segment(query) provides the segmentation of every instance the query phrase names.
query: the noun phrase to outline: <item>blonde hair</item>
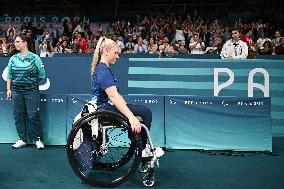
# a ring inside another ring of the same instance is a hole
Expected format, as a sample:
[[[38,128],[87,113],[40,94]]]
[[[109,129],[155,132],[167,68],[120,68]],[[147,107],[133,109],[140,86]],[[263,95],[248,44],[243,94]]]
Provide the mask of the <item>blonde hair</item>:
[[[93,56],[93,59],[91,65],[91,80],[92,78],[97,64],[101,59],[101,57],[103,53],[103,49],[106,48],[112,48],[115,43],[114,41],[105,37],[101,37],[98,41],[98,42],[95,49]]]

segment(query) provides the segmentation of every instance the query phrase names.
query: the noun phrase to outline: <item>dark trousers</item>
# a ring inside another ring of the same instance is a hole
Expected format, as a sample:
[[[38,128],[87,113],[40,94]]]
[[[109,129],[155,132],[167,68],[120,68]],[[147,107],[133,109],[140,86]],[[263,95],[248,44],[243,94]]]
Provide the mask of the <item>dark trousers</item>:
[[[132,113],[136,116],[137,116],[141,117],[143,121],[142,122],[150,131],[152,119],[152,113],[150,109],[145,106],[139,105],[127,104],[128,107]],[[147,140],[148,137],[146,131],[143,129],[142,129],[140,134],[142,142],[142,144],[143,150],[146,146]],[[115,112],[120,113],[118,109],[113,105],[107,105],[102,107],[102,109],[103,109]]]
[[[33,90],[35,91],[31,91],[19,92],[13,91],[13,95],[14,113],[13,112],[16,127],[19,138],[26,141],[27,139],[27,132],[26,121],[28,121],[29,129],[30,127],[30,132],[32,139],[36,141],[39,136],[42,140],[42,128],[41,126],[39,112],[40,114],[40,94],[38,90]]]

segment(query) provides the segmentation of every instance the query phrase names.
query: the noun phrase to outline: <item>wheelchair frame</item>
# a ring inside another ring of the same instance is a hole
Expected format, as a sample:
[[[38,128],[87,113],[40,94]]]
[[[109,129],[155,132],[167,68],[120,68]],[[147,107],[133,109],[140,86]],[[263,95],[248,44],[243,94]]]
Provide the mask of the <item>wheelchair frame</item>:
[[[145,125],[141,124],[142,127],[146,132],[148,139],[148,144],[153,155],[151,158],[142,158],[142,148],[140,136],[132,132],[130,124],[127,119],[127,118],[117,113],[109,111],[95,111],[90,113],[86,113],[78,120],[74,123],[67,140],[67,154],[69,163],[75,173],[79,176],[82,181],[94,186],[105,187],[114,187],[124,182],[132,176],[138,169],[140,172],[144,186],[153,186],[155,182],[155,168],[159,167],[158,158],[155,151],[148,128]],[[120,177],[109,180],[102,180],[92,177],[83,171],[79,164],[75,154],[74,143],[79,132],[80,141],[81,143],[78,148],[84,143],[84,135],[87,135],[85,130],[83,133],[82,129],[87,130],[93,136],[94,132],[97,141],[100,137],[99,149],[91,150],[87,151],[87,155],[91,152],[96,155],[95,159],[99,156],[107,155],[110,150],[109,146],[110,144],[109,140],[114,140],[115,137],[120,137],[120,134],[114,137],[108,136],[108,131],[117,129],[122,131],[128,132],[128,138],[131,143],[122,147],[128,149],[127,153],[117,161],[113,163],[101,163],[103,162],[92,163],[93,167],[89,170],[90,172],[95,171],[107,170],[108,174],[112,174],[116,171],[130,165],[130,168]],[[133,157],[133,162],[131,161]]]

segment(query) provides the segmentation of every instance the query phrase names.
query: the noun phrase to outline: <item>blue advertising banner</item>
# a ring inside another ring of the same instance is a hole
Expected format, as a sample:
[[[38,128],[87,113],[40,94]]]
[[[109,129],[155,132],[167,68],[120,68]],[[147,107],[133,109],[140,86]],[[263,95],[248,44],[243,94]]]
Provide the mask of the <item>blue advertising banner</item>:
[[[200,59],[182,58],[152,58],[140,56],[120,55],[118,62],[111,67],[118,80],[118,87],[121,94],[128,95],[140,95],[185,96],[192,95],[208,97],[218,96],[253,97],[271,97],[272,130],[273,136],[284,136],[284,65],[283,60],[271,60],[265,59],[243,60]],[[90,71],[91,56],[74,56],[70,57],[64,57],[42,58],[46,69],[46,77],[41,83],[40,88],[44,94],[87,94],[91,93]],[[0,92],[6,92],[6,86],[7,68],[8,58],[0,58],[0,73],[2,77],[0,80]]]
[[[165,117],[166,139],[166,148],[181,149],[194,149],[217,150],[251,151],[272,151],[272,138],[271,127],[270,104],[270,98],[213,97],[177,97],[169,96],[165,98]]]

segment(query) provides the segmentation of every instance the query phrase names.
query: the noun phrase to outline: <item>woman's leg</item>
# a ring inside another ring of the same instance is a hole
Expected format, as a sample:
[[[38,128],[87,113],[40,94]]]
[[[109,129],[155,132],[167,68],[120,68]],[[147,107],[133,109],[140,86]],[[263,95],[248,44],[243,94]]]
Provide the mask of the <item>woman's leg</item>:
[[[21,93],[13,91],[13,105],[14,110],[13,114],[15,122],[16,129],[18,134],[19,138],[20,139],[26,142],[27,138],[26,131],[26,107],[24,97]]]
[[[29,125],[31,133],[33,140],[37,141],[39,137],[42,141],[43,139],[42,129],[41,125],[40,118],[39,112],[40,114],[40,95],[39,91],[28,91],[30,92],[25,92],[25,101],[27,110]]]
[[[145,106],[139,105],[127,104],[128,107],[135,116],[137,116],[141,117],[143,121],[142,122],[150,131],[152,119],[152,113],[150,109]],[[148,137],[146,132],[143,128],[140,134],[142,142],[142,144],[143,150],[146,146]],[[120,113],[118,109],[114,106],[107,106],[102,109],[104,109],[115,112]]]

